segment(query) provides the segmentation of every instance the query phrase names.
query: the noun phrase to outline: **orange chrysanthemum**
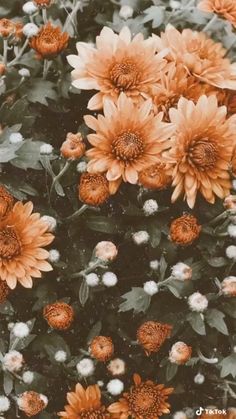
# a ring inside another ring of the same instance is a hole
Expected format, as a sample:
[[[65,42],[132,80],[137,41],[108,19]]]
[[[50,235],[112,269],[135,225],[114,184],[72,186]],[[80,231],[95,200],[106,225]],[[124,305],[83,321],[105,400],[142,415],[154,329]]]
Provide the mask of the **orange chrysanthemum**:
[[[169,358],[170,362],[179,365],[185,364],[191,357],[192,351],[192,347],[189,346],[183,342],[180,341],[173,344],[169,353]]]
[[[184,214],[184,215],[172,221],[170,228],[170,239],[175,243],[184,246],[192,244],[193,242],[194,241],[198,238],[201,231],[201,227],[198,223],[197,219],[192,215],[186,214]]]
[[[58,413],[59,417],[67,419],[107,419],[111,417],[106,408],[102,405],[101,400],[101,393],[98,385],[88,386],[85,390],[79,382],[76,387],[74,392],[67,393],[67,400],[69,404],[65,406],[65,411]]]
[[[172,329],[172,325],[161,323],[154,321],[147,321],[140,326],[137,331],[137,339],[139,343],[144,349],[147,355],[150,355],[151,352],[158,352],[161,347],[166,339],[170,337]]]
[[[79,199],[83,202],[88,205],[97,206],[101,205],[106,202],[110,195],[109,188],[109,183],[104,174],[96,173],[83,173],[80,178],[80,181],[78,187],[78,191]]]
[[[202,194],[207,201],[211,203],[215,203],[215,195],[222,199],[229,194],[231,185],[229,172],[235,138],[235,124],[233,118],[226,119],[227,113],[226,107],[218,107],[216,96],[201,96],[196,104],[182,97],[179,101],[177,109],[171,108],[169,113],[171,122],[175,125],[175,133],[173,137],[173,146],[165,155],[173,164],[170,170],[173,180],[172,184],[175,188],[172,197],[172,202],[175,202],[180,195],[184,195],[190,208],[194,207],[198,190]]]
[[[4,186],[0,185],[0,219],[6,216],[12,209],[14,205],[14,199],[13,197],[7,190]]]
[[[231,167],[233,176],[236,177],[236,147],[235,145],[233,152],[231,163]]]
[[[85,146],[81,133],[74,134],[72,133],[68,133],[66,137],[66,141],[63,142],[61,147],[60,150],[61,154],[64,158],[71,159],[71,160],[78,159],[83,156],[86,147]]]
[[[98,336],[94,337],[90,345],[89,349],[92,356],[99,361],[104,362],[108,360],[113,356],[114,352],[114,346],[111,338],[110,337],[102,336]]]
[[[0,304],[2,304],[6,299],[10,292],[10,289],[5,281],[0,280]]]
[[[143,170],[139,173],[139,177],[138,179],[140,184],[149,189],[157,189],[159,190],[164,189],[171,184],[172,179],[167,170],[166,165],[167,164],[161,162],[152,165],[147,168]]]
[[[35,4],[39,7],[48,7],[52,4],[54,0],[33,0]]]
[[[116,102],[120,93],[124,92],[136,102],[138,102],[149,95],[151,89],[160,78],[161,72],[166,71],[166,61],[162,58],[165,53],[155,54],[155,41],[151,38],[144,40],[141,33],[137,34],[131,41],[131,31],[125,26],[117,36],[110,28],[104,27],[99,35],[96,39],[96,48],[82,42],[77,43],[78,56],[72,55],[67,57],[70,64],[75,70],[72,73],[73,84],[76,88],[90,90],[94,89],[100,91],[88,102],[88,108],[92,110],[103,108],[103,98],[109,98]]]
[[[169,413],[170,404],[167,401],[169,395],[173,392],[174,388],[165,388],[163,384],[157,384],[150,380],[142,382],[141,378],[138,374],[134,374],[134,383],[135,385],[130,388],[129,392],[123,394],[123,397],[117,402],[109,406],[108,410],[112,415],[113,418],[122,419],[126,419],[130,418],[135,419],[157,419],[164,414]]]
[[[69,36],[66,32],[62,32],[60,27],[55,27],[49,22],[43,26],[40,30],[36,36],[32,37],[30,43],[30,47],[34,49],[37,53],[37,57],[40,59],[51,59],[59,54],[67,47]]]
[[[59,301],[52,304],[48,304],[48,305],[44,307],[43,314],[43,315],[47,322],[49,326],[55,329],[61,330],[65,330],[69,328],[71,325],[74,319],[74,312],[73,308],[69,304],[62,302]]]
[[[1,19],[0,20],[0,36],[4,37],[5,38],[9,36],[15,32],[15,26],[14,22],[8,19],[4,18],[3,18]]]
[[[236,27],[236,5],[235,0],[202,0],[198,5],[199,9],[205,12],[214,13],[227,20],[234,26]]]
[[[41,271],[45,272],[53,270],[51,266],[46,260],[50,254],[43,248],[53,242],[54,236],[47,232],[49,226],[40,219],[40,214],[36,213],[32,214],[33,208],[33,204],[29,201],[26,205],[21,202],[17,202],[7,216],[0,221],[0,276],[1,280],[5,281],[10,288],[14,289],[19,281],[25,288],[31,288],[33,283],[31,278],[40,278],[42,275]]]
[[[202,32],[193,31],[190,29],[184,29],[181,33],[171,25],[167,25],[165,32],[161,34],[161,38],[155,35],[152,35],[156,42],[157,51],[162,51],[166,48],[169,48],[169,52],[168,59],[184,66],[188,71],[192,75],[204,82],[220,88],[224,88],[236,90],[236,63],[231,64],[229,59],[225,57],[227,53],[227,50],[223,48],[222,44],[214,42],[212,39],[208,38],[206,34]]]
[[[88,172],[105,172],[108,180],[111,193],[115,193],[119,186],[122,180],[135,185],[138,181],[138,173],[153,164],[159,163],[161,152],[170,147],[170,143],[169,139],[173,132],[173,125],[168,123],[162,122],[162,112],[156,116],[151,113],[152,101],[147,99],[138,109],[133,103],[125,94],[121,94],[116,105],[111,101],[107,99],[104,103],[104,116],[100,115],[96,118],[90,115],[85,116],[85,123],[97,133],[88,135],[88,140],[94,147],[86,152],[90,160],[88,164]]]
[[[26,416],[31,417],[38,415],[46,406],[47,404],[46,397],[34,391],[26,391],[18,397],[18,405],[20,410],[24,412]]]

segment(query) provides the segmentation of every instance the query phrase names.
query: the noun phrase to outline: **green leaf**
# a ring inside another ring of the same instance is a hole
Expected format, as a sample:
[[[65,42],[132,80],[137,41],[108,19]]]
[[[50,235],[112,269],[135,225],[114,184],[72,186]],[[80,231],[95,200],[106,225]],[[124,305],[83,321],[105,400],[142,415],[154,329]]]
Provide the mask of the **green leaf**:
[[[83,280],[80,286],[79,293],[79,300],[82,306],[84,306],[86,303],[89,297],[89,286],[87,284],[85,280]]]
[[[227,259],[223,257],[212,257],[207,260],[210,266],[215,267],[222,267],[227,265],[228,263]]]
[[[120,234],[124,232],[124,227],[122,224],[121,220],[117,217],[113,217],[109,218],[101,216],[89,216],[91,217],[87,217],[86,222],[87,226],[92,230],[104,233],[111,234]]]
[[[16,152],[22,147],[24,143],[23,142],[16,144],[11,144],[8,139],[1,144],[0,145],[0,163],[6,163],[12,160],[17,156]]]
[[[221,377],[225,377],[231,374],[235,379],[236,375],[236,354],[231,354],[231,355],[222,360],[220,364],[221,368]]]
[[[178,365],[173,363],[168,362],[166,370],[166,380],[169,381],[173,379],[176,374],[178,370]]]
[[[165,275],[168,265],[166,261],[164,256],[162,255],[160,259],[160,281],[162,281],[164,279]]]
[[[150,236],[150,243],[153,248],[155,248],[160,244],[161,238],[161,231],[160,226],[154,223],[148,226],[148,229],[147,229]]]
[[[194,331],[201,335],[206,335],[206,332],[204,320],[202,318],[201,313],[193,312],[191,312],[187,317],[187,321],[189,322],[192,327]]]
[[[10,302],[7,299],[4,303],[0,304],[0,313],[5,315],[9,315],[10,316],[14,314],[14,309]]]
[[[143,19],[143,23],[148,23],[146,22],[152,21],[152,28],[156,28],[160,26],[163,23],[165,15],[163,8],[162,8],[158,6],[152,6],[145,10],[144,11],[145,15],[146,15]]]
[[[236,299],[232,299],[231,301],[222,303],[221,308],[223,311],[231,317],[235,318],[236,320]]]
[[[226,335],[228,335],[229,334],[227,326],[224,320],[225,314],[220,311],[216,309],[208,309],[205,316],[206,320],[210,327],[215,328],[220,332]]]
[[[135,313],[144,312],[146,312],[150,304],[151,300],[151,296],[148,295],[143,289],[144,288],[137,287],[133,287],[132,290],[122,296],[122,298],[126,301],[120,304],[119,307],[119,312],[125,312],[130,310],[134,310]]]
[[[14,382],[12,377],[8,372],[4,372],[3,381],[3,385],[4,391],[7,396],[12,392],[13,388],[13,386]]]
[[[27,170],[29,168],[37,170],[41,170],[42,166],[40,162],[41,160],[40,148],[44,143],[40,141],[36,141],[26,140],[20,150],[17,153],[17,155],[15,159],[11,161],[12,164],[17,167],[21,169]]]
[[[47,99],[49,98],[53,100],[57,100],[57,95],[54,89],[56,88],[55,84],[49,81],[43,80],[40,78],[36,79],[34,79],[28,91],[27,96],[28,100],[33,103],[40,103],[46,106],[48,105]]]
[[[98,321],[92,328],[89,333],[88,337],[87,338],[87,344],[90,344],[94,337],[100,334],[102,328],[102,324],[101,321]]]

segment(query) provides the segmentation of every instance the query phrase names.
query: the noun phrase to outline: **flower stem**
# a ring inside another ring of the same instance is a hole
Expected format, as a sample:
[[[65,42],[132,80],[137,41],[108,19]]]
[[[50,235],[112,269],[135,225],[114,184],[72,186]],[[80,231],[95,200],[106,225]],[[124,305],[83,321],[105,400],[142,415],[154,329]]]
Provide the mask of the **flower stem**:
[[[60,179],[66,172],[69,168],[71,163],[68,159],[65,164],[61,171],[54,177],[51,187],[50,191],[50,195],[51,195],[56,184]]]
[[[229,215],[234,212],[231,210],[227,210],[225,211],[213,219],[207,224],[209,225],[213,225],[219,222],[220,221],[225,219]]]
[[[218,18],[216,14],[214,14],[210,21],[209,21],[203,29],[202,31],[205,32],[209,30],[214,24],[217,19]]]
[[[29,39],[27,38],[24,43],[22,47],[19,52],[15,57],[8,65],[8,67],[10,67],[16,64],[19,59],[20,59],[28,45],[29,41]]]
[[[8,43],[7,39],[4,39],[3,42],[3,63],[6,67],[7,63],[8,49]]]
[[[98,267],[104,267],[104,266],[101,262],[101,260],[96,260],[96,261],[85,269],[81,271],[71,275],[71,278],[75,278],[84,277],[89,273],[91,272]]]
[[[46,7],[43,7],[42,10],[42,16],[44,24],[46,24],[48,20],[47,17],[47,11]]]
[[[74,25],[74,20],[75,16],[79,9],[81,5],[82,4],[78,1],[77,1],[73,8],[72,12],[68,15],[64,25],[63,28],[63,32],[66,31],[66,30],[70,24]]]
[[[204,362],[210,364],[214,364],[218,363],[218,358],[208,358],[203,355],[199,348],[197,349],[197,353],[200,359]]]
[[[43,72],[43,80],[46,80],[49,68],[50,68],[50,62],[46,59],[44,59]]]
[[[69,216],[64,220],[68,221],[71,221],[77,218],[82,214],[89,208],[91,208],[86,204],[84,204],[80,209],[75,212],[70,216]]]

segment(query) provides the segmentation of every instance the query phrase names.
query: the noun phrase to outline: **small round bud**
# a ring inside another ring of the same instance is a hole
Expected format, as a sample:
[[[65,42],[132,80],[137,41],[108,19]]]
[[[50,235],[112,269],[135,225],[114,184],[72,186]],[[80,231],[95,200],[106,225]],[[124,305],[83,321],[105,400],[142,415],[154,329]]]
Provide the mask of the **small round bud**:
[[[11,372],[15,372],[19,371],[22,367],[24,362],[23,355],[19,352],[15,350],[12,350],[5,354],[5,355],[2,362],[3,368],[3,370],[7,370]]]
[[[235,238],[236,238],[236,225],[232,224],[229,224],[228,229],[227,227],[227,231],[230,237]]]
[[[51,263],[55,263],[59,262],[60,258],[60,254],[58,250],[56,249],[52,249],[49,251],[49,255],[48,259]]]
[[[116,396],[120,394],[121,394],[124,389],[124,385],[122,381],[118,379],[112,379],[114,380],[110,380],[107,385],[107,390],[111,395]]]
[[[198,373],[194,378],[194,382],[199,385],[203,384],[205,380],[205,379],[204,375],[200,373]]]
[[[229,245],[226,249],[226,256],[230,259],[236,260],[236,246],[232,245],[230,247]]]
[[[59,350],[55,353],[54,358],[58,363],[64,363],[66,361],[67,357],[67,355],[65,351],[63,350]]]
[[[23,138],[22,134],[17,132],[18,133],[11,133],[9,137],[9,142],[12,144],[17,144],[23,142],[24,138]]]
[[[44,223],[48,224],[48,230],[49,232],[53,232],[55,231],[57,226],[57,222],[55,218],[51,216],[47,215],[45,215],[41,217],[41,221],[46,222]]]
[[[23,30],[23,34],[28,38],[29,38],[33,37],[37,35],[39,31],[39,27],[33,23],[26,23],[28,24],[24,25]]]
[[[172,267],[171,272],[173,277],[178,280],[183,281],[191,279],[192,275],[192,268],[188,266],[188,265],[181,262],[178,263]]]
[[[34,1],[27,1],[23,6],[22,8],[23,12],[29,15],[31,15],[38,11],[38,10],[37,6],[32,2]]]
[[[95,273],[88,273],[90,274],[86,275],[86,282],[89,287],[96,287],[99,283],[99,278],[97,274]]]
[[[22,379],[25,384],[31,384],[33,382],[34,378],[34,373],[30,371],[25,371],[22,376]]]
[[[130,18],[132,18],[134,11],[132,7],[128,5],[123,5],[120,9],[119,14],[120,18],[126,20]]]
[[[116,285],[118,281],[118,279],[115,273],[111,272],[107,272],[103,274],[102,279],[102,283],[107,287],[112,287]]]
[[[158,260],[153,260],[149,262],[149,265],[151,269],[155,271],[156,270],[158,270],[160,264]]]
[[[229,276],[224,279],[221,284],[222,294],[228,297],[236,297],[236,276]]]
[[[6,412],[10,409],[10,401],[6,396],[2,395],[0,395],[0,411],[1,413]]]
[[[156,282],[151,280],[146,282],[145,281],[143,288],[146,293],[151,296],[155,295],[158,291],[158,286]]]
[[[148,243],[150,237],[147,231],[139,231],[134,233],[133,233],[132,237],[135,244],[138,245],[142,245]]]
[[[184,343],[180,341],[173,344],[169,353],[169,358],[170,362],[175,364],[180,365],[185,364],[191,357],[192,352],[192,348]]]
[[[114,260],[117,256],[118,252],[117,248],[114,243],[113,243],[109,241],[100,241],[96,246],[94,250],[95,256],[105,262],[110,262]]]
[[[116,358],[112,360],[109,363],[107,368],[110,373],[114,376],[124,375],[122,374],[124,374],[126,370],[126,366],[125,362],[121,359],[120,358]]]
[[[17,322],[19,323],[15,323],[15,325],[13,327],[12,331],[15,337],[22,339],[28,336],[30,332],[29,328],[27,324],[22,322]]]
[[[143,205],[143,210],[145,215],[148,216],[154,215],[158,210],[159,207],[157,201],[153,199],[148,199],[150,200],[146,200]]]
[[[40,150],[40,154],[44,155],[48,155],[52,154],[53,150],[53,148],[51,144],[44,143],[46,144],[41,145]]]
[[[76,367],[79,374],[83,377],[87,377],[91,376],[94,372],[95,367],[94,366],[94,362],[89,358],[85,358],[83,359],[77,363]]]
[[[208,306],[208,299],[203,295],[199,292],[196,292],[189,296],[188,300],[188,304],[191,310],[194,311],[198,312],[202,312],[206,310]]]
[[[26,68],[21,68],[18,72],[18,73],[21,77],[28,78],[30,77],[30,71]]]
[[[77,172],[79,173],[83,173],[87,171],[87,163],[84,161],[82,161],[78,163],[76,167]]]

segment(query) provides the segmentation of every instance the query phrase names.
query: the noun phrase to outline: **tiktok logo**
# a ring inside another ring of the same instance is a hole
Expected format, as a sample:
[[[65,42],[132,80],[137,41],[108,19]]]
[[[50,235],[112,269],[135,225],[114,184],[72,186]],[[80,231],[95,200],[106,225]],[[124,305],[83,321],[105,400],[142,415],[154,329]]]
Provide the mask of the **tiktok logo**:
[[[202,412],[203,414],[204,409],[201,407],[196,411],[196,415],[199,416],[201,416]]]

